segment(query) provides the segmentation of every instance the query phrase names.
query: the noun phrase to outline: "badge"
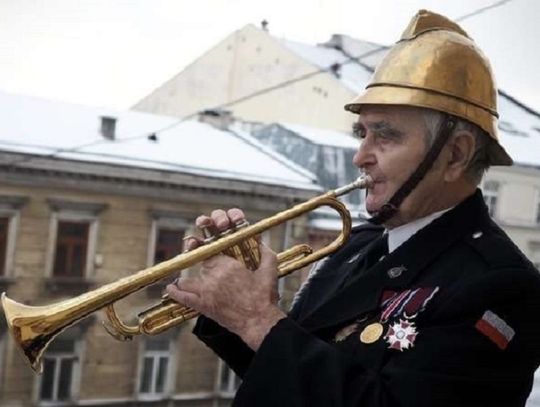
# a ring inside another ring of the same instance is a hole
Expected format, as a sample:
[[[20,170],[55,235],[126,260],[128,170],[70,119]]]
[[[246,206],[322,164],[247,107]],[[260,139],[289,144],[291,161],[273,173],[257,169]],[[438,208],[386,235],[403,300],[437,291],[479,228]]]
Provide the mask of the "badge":
[[[381,336],[383,332],[383,325],[377,322],[368,325],[363,329],[360,335],[360,341],[365,344],[370,344],[376,342]]]
[[[401,276],[403,272],[407,271],[407,268],[403,266],[397,266],[399,267],[394,267],[389,269],[387,272],[388,277],[392,279],[397,278]]]
[[[475,325],[476,329],[483,334],[493,342],[502,350],[505,350],[515,334],[515,330],[501,318],[490,310],[487,310],[482,317]]]
[[[416,339],[417,333],[416,328],[413,322],[400,319],[399,321],[391,325],[388,330],[384,338],[389,345],[389,349],[395,349],[401,351],[413,347]]]

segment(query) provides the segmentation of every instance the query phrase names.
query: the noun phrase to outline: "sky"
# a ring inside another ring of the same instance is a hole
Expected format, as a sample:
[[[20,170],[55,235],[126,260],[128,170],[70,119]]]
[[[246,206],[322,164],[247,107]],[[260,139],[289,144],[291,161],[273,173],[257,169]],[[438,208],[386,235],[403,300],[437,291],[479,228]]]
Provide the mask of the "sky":
[[[250,23],[258,26],[263,19],[268,20],[270,33],[278,37],[313,44],[328,40],[333,33],[345,34],[361,39],[388,45],[396,41],[412,16],[420,9],[426,8],[454,19],[497,3],[502,4],[463,20],[460,24],[479,45],[491,60],[499,87],[540,113],[540,0],[371,0],[188,0],[0,0],[0,90],[15,93],[93,106],[127,109],[234,31]]]

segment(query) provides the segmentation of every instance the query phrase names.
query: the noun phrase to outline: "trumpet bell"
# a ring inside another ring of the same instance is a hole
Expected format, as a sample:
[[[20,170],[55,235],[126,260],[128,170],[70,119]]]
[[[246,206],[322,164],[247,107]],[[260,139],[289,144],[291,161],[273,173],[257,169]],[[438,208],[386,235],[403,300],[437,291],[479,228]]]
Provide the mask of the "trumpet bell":
[[[40,373],[42,369],[41,360],[47,346],[62,329],[52,332],[50,330],[49,321],[45,316],[45,310],[50,308],[46,306],[40,307],[28,306],[9,299],[6,294],[2,293],[1,301],[9,330],[15,341],[34,371]]]

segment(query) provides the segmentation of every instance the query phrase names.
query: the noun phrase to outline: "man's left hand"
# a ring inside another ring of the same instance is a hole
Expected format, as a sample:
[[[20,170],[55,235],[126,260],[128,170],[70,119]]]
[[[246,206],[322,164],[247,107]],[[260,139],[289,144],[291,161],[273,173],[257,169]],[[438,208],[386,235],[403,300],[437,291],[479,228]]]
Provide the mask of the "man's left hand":
[[[263,244],[260,245],[261,259],[259,268],[254,271],[249,270],[239,261],[233,258],[222,254],[208,259],[203,262],[199,277],[182,277],[173,284],[168,285],[166,290],[171,298],[198,311],[240,337],[252,349],[256,351],[269,331],[278,321],[287,316],[278,308],[277,303],[279,298],[277,290],[277,261],[276,254]]]

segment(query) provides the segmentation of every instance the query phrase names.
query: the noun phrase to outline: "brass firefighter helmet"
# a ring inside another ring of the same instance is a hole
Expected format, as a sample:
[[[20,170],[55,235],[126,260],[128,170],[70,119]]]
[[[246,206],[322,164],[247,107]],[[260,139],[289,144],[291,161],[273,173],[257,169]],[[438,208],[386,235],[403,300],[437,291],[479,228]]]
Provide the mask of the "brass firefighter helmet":
[[[385,104],[414,106],[428,108],[454,115],[474,123],[486,132],[495,142],[489,143],[489,164],[494,165],[512,165],[512,159],[498,142],[497,129],[497,90],[489,61],[475,43],[460,26],[445,17],[426,10],[420,10],[413,18],[397,43],[393,46],[377,68],[365,91],[344,107],[355,114],[360,112],[362,105],[372,105]]]

